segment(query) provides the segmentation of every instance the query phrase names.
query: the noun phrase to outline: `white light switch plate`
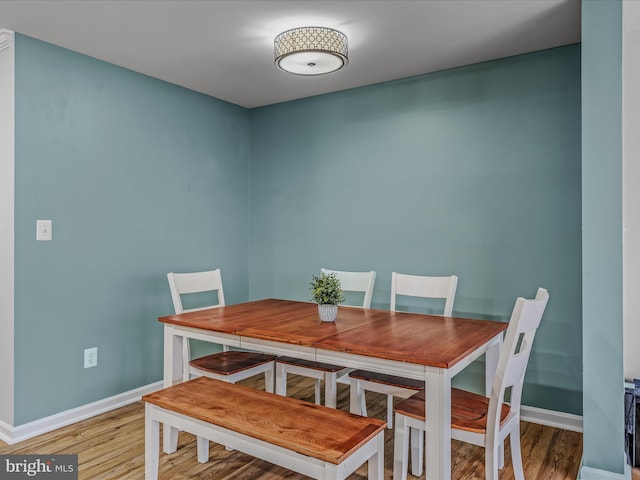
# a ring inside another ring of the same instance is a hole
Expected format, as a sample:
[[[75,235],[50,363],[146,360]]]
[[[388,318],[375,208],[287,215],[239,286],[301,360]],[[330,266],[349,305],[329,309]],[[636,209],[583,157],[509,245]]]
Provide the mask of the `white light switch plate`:
[[[36,240],[41,241],[50,241],[52,238],[52,220],[37,220],[37,231]]]

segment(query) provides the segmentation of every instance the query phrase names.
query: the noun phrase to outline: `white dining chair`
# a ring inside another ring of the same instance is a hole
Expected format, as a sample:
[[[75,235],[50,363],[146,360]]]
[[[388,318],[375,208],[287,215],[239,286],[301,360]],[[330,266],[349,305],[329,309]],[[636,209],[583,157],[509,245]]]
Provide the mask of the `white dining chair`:
[[[335,408],[337,399],[337,384],[340,378],[345,377],[352,369],[342,366],[287,357],[277,357],[276,362],[276,393],[286,396],[287,386],[287,374],[293,374],[315,379],[315,404],[321,404],[321,380],[325,385],[325,406]],[[362,293],[362,308],[370,308],[376,276],[376,271],[362,272],[357,272],[330,270],[322,268],[320,272],[328,274],[335,274],[340,281],[341,289],[346,292]]]
[[[388,375],[362,370],[355,370],[349,373],[350,383],[350,412],[367,416],[366,395],[368,391],[387,395],[387,425],[389,429],[393,428],[393,397],[408,398],[424,387],[424,382],[393,375]],[[396,312],[397,296],[408,296],[444,300],[443,316],[451,316],[457,287],[458,277],[454,275],[448,276],[423,276],[403,274],[393,272],[392,277],[390,310]]]
[[[223,351],[191,360],[189,338],[183,338],[183,381],[188,381],[192,376],[204,376],[232,383],[263,373],[265,377],[265,390],[273,393],[275,365],[273,356],[253,352],[229,350],[228,346],[223,346]],[[175,312],[177,314],[222,307],[225,305],[225,301],[220,269],[215,270],[189,273],[167,273],[168,280]],[[217,303],[196,308],[184,309],[181,295],[195,294],[209,292],[213,295],[217,292]]]
[[[451,393],[451,438],[480,446],[485,447],[485,479],[498,480],[498,470],[504,465],[503,446],[506,436],[510,437],[511,455],[515,479],[524,479],[520,440],[520,406],[525,373],[535,335],[547,305],[549,296],[547,290],[539,287],[535,299],[518,298],[512,313],[499,357],[490,397],[452,388]],[[411,441],[412,473],[417,476],[422,474],[425,416],[425,395],[424,390],[398,404],[395,409],[394,453],[393,480],[407,480],[409,441]],[[510,389],[510,401],[506,404],[504,398],[506,389]]]

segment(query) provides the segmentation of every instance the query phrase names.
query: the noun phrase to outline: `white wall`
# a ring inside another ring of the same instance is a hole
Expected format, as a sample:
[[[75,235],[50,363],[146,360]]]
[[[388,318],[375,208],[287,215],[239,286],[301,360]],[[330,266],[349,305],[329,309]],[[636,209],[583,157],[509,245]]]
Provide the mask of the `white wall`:
[[[633,0],[624,0],[623,5],[623,182],[623,224],[624,228],[623,247],[623,301],[624,323],[624,377],[629,380],[636,378],[640,379],[640,206],[640,2]]]
[[[0,333],[0,434],[2,434],[2,424],[13,425],[14,415],[14,285],[14,95],[15,87],[14,64],[14,33],[0,28]]]

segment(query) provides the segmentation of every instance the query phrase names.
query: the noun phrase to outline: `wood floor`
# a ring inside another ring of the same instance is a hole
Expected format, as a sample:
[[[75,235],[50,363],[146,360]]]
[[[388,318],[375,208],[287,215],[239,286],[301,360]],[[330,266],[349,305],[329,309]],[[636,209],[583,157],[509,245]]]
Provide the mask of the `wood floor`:
[[[144,409],[141,401],[133,404],[11,446],[0,441],[0,454],[45,454],[70,453],[79,455],[79,478],[83,480],[144,479]],[[283,479],[300,480],[306,477],[235,451],[230,452],[218,445],[211,443],[211,460],[206,464],[198,464],[196,457],[195,437],[181,431],[177,453],[170,455],[160,454],[160,480],[206,479],[213,480],[264,480]],[[582,434],[540,425],[523,422],[521,441],[526,479],[576,479],[582,452]],[[454,441],[452,445],[452,479],[484,479],[484,449]],[[313,401],[313,383],[307,379],[290,376],[288,395]],[[385,479],[392,479],[393,432],[387,431],[385,438]],[[370,414],[384,419],[385,398],[372,393],[368,400]],[[506,467],[500,474],[500,480],[510,480],[514,478],[510,462],[510,450],[507,446],[505,456]],[[348,386],[339,385],[338,407],[348,411]],[[366,479],[366,464],[351,476],[349,480]],[[256,386],[258,382],[246,381],[245,385]],[[417,478],[409,474],[408,479]]]

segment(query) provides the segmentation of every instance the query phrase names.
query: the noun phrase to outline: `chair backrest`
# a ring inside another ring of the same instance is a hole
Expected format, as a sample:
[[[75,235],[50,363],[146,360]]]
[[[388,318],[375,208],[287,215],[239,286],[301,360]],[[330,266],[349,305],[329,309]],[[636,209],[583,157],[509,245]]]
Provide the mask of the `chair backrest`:
[[[320,271],[327,274],[335,274],[340,282],[342,290],[350,292],[363,292],[364,294],[362,308],[370,308],[375,280],[376,275],[376,271],[362,272],[357,272],[330,270],[323,268]]]
[[[176,314],[224,306],[225,303],[220,268],[216,270],[190,273],[174,273],[172,272],[167,275],[174,307]],[[183,307],[181,295],[217,291],[218,299],[218,303],[214,305],[210,305],[202,307],[189,309],[184,309]]]
[[[529,359],[534,338],[548,302],[549,296],[547,290],[543,288],[538,288],[535,299],[525,299],[521,297],[517,298],[506,332],[502,349],[499,358],[496,372],[492,387],[488,414],[487,431],[488,435],[492,428],[494,432],[498,431],[499,418],[498,411],[504,400],[505,391],[511,387],[510,406],[512,411],[519,412],[525,372]]]
[[[445,303],[443,315],[448,316],[452,315],[454,299],[457,287],[458,276],[454,275],[441,277],[431,276],[422,276],[402,274],[394,272],[392,274],[391,294],[390,311],[396,311],[396,296],[401,295],[426,298],[444,299]]]

